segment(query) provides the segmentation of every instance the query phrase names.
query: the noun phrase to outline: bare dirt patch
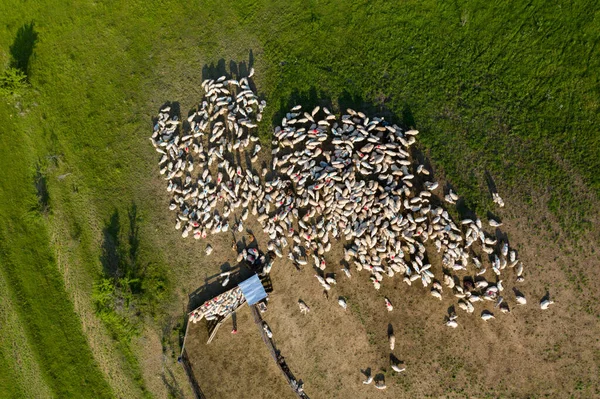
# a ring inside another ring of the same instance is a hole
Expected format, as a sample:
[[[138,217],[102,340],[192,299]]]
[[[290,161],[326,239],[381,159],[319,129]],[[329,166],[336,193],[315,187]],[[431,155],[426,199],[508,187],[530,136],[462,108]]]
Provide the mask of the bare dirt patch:
[[[206,344],[207,336],[206,325],[204,321],[194,324],[190,324],[186,349],[192,365],[193,372],[200,387],[207,398],[291,398],[295,397],[280,371],[273,360],[261,338],[258,328],[253,319],[246,304],[237,310],[237,334],[231,334],[232,323],[231,319],[222,326],[213,340],[210,344]]]

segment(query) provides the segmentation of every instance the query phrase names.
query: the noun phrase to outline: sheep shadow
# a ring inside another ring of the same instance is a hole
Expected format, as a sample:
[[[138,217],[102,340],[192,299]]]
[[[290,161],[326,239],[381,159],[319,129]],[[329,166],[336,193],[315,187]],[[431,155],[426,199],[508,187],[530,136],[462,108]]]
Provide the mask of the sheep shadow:
[[[405,363],[399,359],[392,353],[390,353],[390,363],[396,365],[401,365]]]
[[[497,187],[494,180],[488,170],[486,169],[484,173],[484,175],[488,189],[490,193],[491,198],[493,193],[497,193]]]
[[[158,114],[164,109],[168,107],[171,109],[168,111],[169,119],[172,119],[181,121],[181,112],[180,103],[176,101],[167,101],[161,105],[156,115],[151,117],[152,126],[154,127],[158,122]],[[189,125],[186,118],[185,122],[186,126],[182,126],[183,123],[177,126],[174,134],[179,136],[181,127],[185,128],[189,127]]]
[[[212,79],[215,80],[224,75],[228,79],[234,78],[238,80],[248,76],[254,64],[254,57],[253,50],[250,48],[249,53],[248,62],[231,60],[228,62],[223,58],[219,59],[216,64],[214,62],[210,64],[205,64],[202,69],[202,80]],[[256,88],[249,78],[249,84],[254,92]]]

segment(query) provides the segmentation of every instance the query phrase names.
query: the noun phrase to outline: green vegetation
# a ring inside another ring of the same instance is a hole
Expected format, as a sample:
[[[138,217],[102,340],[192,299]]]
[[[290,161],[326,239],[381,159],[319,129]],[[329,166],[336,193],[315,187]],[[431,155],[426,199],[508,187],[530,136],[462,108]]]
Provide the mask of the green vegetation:
[[[127,345],[133,336],[139,334],[140,318],[141,314],[153,316],[161,301],[165,300],[166,282],[159,269],[150,265],[141,265],[138,258],[139,252],[138,222],[137,207],[133,204],[129,212],[129,224],[127,233],[120,225],[119,212],[113,213],[109,225],[105,228],[101,259],[104,269],[103,275],[94,285],[93,298],[96,308],[97,315],[106,323],[114,338]]]
[[[0,121],[0,267],[7,289],[0,292],[10,299],[26,338],[20,344],[40,370],[42,384],[57,397],[105,397],[122,388],[111,377],[121,373],[139,389],[131,397],[147,391],[131,341],[145,325],[155,329],[175,303],[168,281],[179,276],[167,268],[165,259],[177,258],[162,245],[155,226],[165,205],[154,189],[157,158],[148,143],[152,117],[164,101],[181,101],[183,114],[200,98],[199,85],[203,75],[240,67],[242,60],[254,65],[259,92],[268,100],[266,120],[275,121],[285,107],[296,102],[359,107],[421,130],[422,150],[473,208],[481,214],[491,209],[488,184],[535,207],[540,196],[564,228],[575,232],[590,227],[591,204],[586,198],[600,194],[599,83],[599,11],[595,1],[554,4],[542,1],[490,2],[378,1],[234,1],[226,6],[217,1],[183,3],[174,1],[146,2],[42,1],[33,3],[10,0],[0,4]],[[79,319],[99,316],[125,359],[122,370],[111,370],[87,339]],[[0,397],[23,397],[25,381],[14,358],[3,349],[13,344],[0,334],[0,368]],[[125,211],[134,202],[138,207],[136,246],[129,241],[130,225],[110,230],[115,210]],[[86,308],[96,309],[96,316],[86,314]],[[261,127],[265,140],[271,128]]]
[[[43,391],[43,387],[26,387],[30,382],[26,380],[29,370],[21,375],[18,364],[14,363],[20,352],[32,352],[44,376],[43,380],[57,397],[99,398],[111,397],[112,393],[95,363],[82,331],[80,323],[66,294],[63,281],[52,255],[46,224],[40,211],[39,197],[33,184],[33,174],[28,170],[36,158],[26,150],[32,143],[21,135],[4,107],[0,111],[0,119],[4,121],[4,129],[0,137],[0,146],[3,150],[0,159],[0,167],[4,172],[4,178],[0,180],[0,249],[0,271],[7,288],[4,292],[12,303],[13,318],[17,318],[23,326],[26,340],[26,346],[8,351],[7,342],[2,342],[0,396],[5,397],[24,397],[26,391]],[[42,381],[31,381],[43,385]]]
[[[151,396],[146,392],[139,366],[131,347],[132,338],[139,335],[145,317],[156,315],[162,301],[167,299],[166,295],[167,285],[162,269],[152,264],[142,264],[139,258],[139,234],[137,208],[134,203],[128,211],[129,224],[125,227],[121,226],[119,214],[116,210],[111,217],[109,224],[104,230],[104,241],[102,247],[101,261],[104,269],[101,277],[94,283],[92,297],[95,307],[96,315],[104,322],[114,339],[119,342],[119,346],[129,365],[132,375],[142,391],[147,396]]]
[[[2,75],[0,75],[0,96],[6,96],[10,95],[19,94],[23,91],[26,86],[26,75],[20,70],[16,68],[11,67],[11,68],[6,69]]]

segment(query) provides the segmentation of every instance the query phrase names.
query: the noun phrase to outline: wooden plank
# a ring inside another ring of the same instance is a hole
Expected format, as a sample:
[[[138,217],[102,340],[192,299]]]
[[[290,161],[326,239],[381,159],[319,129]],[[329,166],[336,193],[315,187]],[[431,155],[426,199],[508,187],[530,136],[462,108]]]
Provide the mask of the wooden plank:
[[[209,344],[213,339],[215,337],[218,330],[221,325],[231,317],[234,312],[230,312],[230,313],[217,323],[216,325],[210,334],[207,344]]]

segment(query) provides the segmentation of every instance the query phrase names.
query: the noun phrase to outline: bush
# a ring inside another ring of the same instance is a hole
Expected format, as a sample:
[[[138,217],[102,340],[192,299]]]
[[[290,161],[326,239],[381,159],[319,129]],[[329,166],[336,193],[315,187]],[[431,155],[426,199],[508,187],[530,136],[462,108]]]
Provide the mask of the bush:
[[[26,76],[21,70],[17,68],[13,67],[6,69],[2,75],[0,75],[0,96],[8,96],[12,95],[19,94],[25,89],[27,85],[26,80]]]
[[[93,299],[96,313],[105,323],[115,339],[121,343],[128,344],[134,336],[139,334],[139,329],[145,317],[154,317],[157,313],[168,292],[166,278],[162,265],[151,262],[146,263],[140,253],[140,244],[138,222],[137,207],[133,205],[128,211],[129,223],[122,225],[118,210],[114,212],[104,230],[104,239],[101,258],[104,268],[103,272],[96,281],[93,288]]]
[[[102,321],[106,324],[114,339],[127,343],[137,334],[137,327],[134,321],[127,314],[117,311],[117,304],[121,302],[118,287],[115,280],[111,278],[102,278],[94,285],[93,292],[93,298],[96,309],[96,313]]]

